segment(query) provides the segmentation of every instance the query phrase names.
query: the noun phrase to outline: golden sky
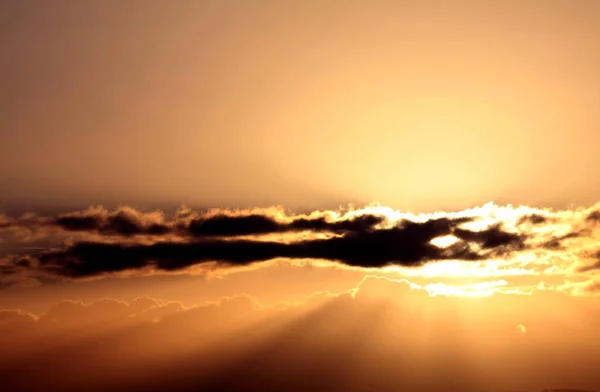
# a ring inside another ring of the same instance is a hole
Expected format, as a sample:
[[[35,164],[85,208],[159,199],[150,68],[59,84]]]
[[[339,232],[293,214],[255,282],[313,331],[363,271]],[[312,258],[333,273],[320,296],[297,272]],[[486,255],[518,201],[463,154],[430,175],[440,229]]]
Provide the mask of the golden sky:
[[[0,3],[0,381],[0,389],[31,391],[342,391],[539,391],[546,388],[600,390],[597,374],[600,309],[600,175],[600,1],[591,0],[463,1],[239,0],[7,0]]]
[[[600,184],[592,169],[598,166],[600,83],[600,6],[597,1],[304,1],[85,1],[4,1],[2,7],[3,88],[0,181],[5,204],[65,205],[126,204],[178,206],[181,202],[200,207],[287,205],[306,209],[376,201],[395,208],[423,211],[466,208],[492,201],[560,207],[595,203]]]

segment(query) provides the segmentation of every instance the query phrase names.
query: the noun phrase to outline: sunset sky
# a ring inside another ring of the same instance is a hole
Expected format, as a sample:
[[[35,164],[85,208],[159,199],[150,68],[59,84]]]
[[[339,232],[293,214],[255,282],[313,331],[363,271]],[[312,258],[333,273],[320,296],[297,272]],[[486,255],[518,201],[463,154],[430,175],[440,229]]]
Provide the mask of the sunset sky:
[[[353,1],[349,0],[2,0],[0,4],[0,378],[9,391],[367,391],[539,391],[546,388],[600,390],[600,158],[600,0]]]

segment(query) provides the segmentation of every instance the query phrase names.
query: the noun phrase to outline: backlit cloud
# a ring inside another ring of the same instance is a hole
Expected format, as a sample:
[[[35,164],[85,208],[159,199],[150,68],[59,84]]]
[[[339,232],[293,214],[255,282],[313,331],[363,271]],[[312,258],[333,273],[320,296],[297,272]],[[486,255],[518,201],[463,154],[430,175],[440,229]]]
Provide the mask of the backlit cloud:
[[[5,285],[12,285],[27,279],[80,278],[95,277],[119,273],[135,274],[181,271],[202,265],[224,270],[236,267],[257,267],[262,263],[277,259],[306,260],[335,263],[349,268],[384,269],[392,267],[407,268],[422,268],[431,263],[459,262],[476,266],[485,273],[492,265],[515,273],[548,274],[565,274],[590,273],[597,268],[596,241],[600,236],[595,217],[597,206],[558,211],[526,207],[486,205],[458,212],[439,212],[428,214],[410,214],[375,205],[331,211],[317,211],[307,214],[293,214],[279,207],[262,209],[194,211],[183,207],[170,218],[160,211],[142,212],[125,206],[112,212],[100,207],[48,217],[29,214],[17,218],[2,217],[4,255],[0,260],[0,276]],[[29,234],[16,236],[21,230]]]

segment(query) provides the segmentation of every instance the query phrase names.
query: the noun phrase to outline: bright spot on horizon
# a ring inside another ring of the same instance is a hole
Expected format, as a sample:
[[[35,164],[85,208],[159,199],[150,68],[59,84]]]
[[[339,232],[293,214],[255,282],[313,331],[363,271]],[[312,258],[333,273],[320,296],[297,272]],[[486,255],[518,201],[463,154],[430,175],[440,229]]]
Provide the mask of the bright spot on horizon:
[[[431,240],[430,243],[440,248],[445,248],[450,246],[454,244],[458,241],[458,238],[452,235],[445,235],[447,236],[437,237]]]
[[[527,328],[523,324],[519,324],[518,326],[517,324],[517,329],[519,332],[524,334],[527,333]]]

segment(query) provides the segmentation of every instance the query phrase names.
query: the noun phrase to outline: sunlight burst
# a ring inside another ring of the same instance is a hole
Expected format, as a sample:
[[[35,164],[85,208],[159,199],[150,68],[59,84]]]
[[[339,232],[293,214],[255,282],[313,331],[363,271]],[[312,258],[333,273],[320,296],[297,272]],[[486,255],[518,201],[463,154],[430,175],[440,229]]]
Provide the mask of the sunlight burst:
[[[450,246],[456,243],[459,239],[456,237],[452,235],[447,235],[445,236],[437,237],[430,241],[430,243],[440,248],[445,248]]]

